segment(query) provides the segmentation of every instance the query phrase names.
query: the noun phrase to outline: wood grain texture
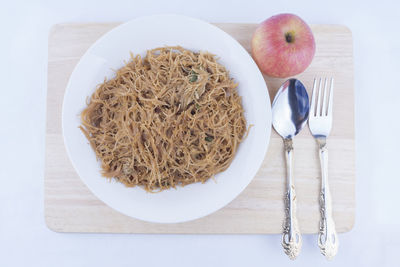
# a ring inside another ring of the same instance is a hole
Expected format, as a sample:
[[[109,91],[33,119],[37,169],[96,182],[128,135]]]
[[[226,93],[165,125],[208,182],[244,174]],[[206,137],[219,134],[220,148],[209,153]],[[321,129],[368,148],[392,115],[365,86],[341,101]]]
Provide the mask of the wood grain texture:
[[[80,179],[74,170],[67,155],[63,142],[61,126],[61,113],[63,96],[70,74],[80,58],[94,41],[119,23],[106,24],[63,24],[54,26],[49,36],[47,115],[46,142],[45,191],[45,217],[48,228],[60,232],[154,233],[256,233],[260,234],[281,233],[284,214],[283,198],[285,185],[285,171],[282,139],[273,130],[268,151],[262,166],[249,186],[234,200],[224,208],[208,216],[191,222],[175,224],[162,224],[148,223],[125,216],[107,206],[90,192]],[[328,144],[330,153],[329,171],[333,202],[333,213],[338,232],[347,232],[353,227],[355,208],[355,159],[354,124],[353,50],[351,33],[345,26],[327,25],[313,25],[312,29],[316,38],[317,48],[315,57],[310,67],[299,77],[311,93],[312,81],[315,76],[333,76],[335,80],[334,115],[333,128]],[[295,182],[298,201],[298,218],[302,233],[317,233],[320,215],[318,201],[320,181],[319,163],[316,144],[307,127],[295,138],[294,163]],[[234,37],[249,51],[251,36],[256,26],[255,24],[215,24]],[[265,77],[269,89],[271,100],[284,80]]]

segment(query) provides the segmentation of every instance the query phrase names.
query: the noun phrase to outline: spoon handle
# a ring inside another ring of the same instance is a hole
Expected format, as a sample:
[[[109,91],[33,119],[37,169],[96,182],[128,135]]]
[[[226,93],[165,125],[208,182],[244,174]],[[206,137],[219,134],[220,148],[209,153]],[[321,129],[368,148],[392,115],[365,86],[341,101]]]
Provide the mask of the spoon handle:
[[[321,169],[322,177],[321,182],[320,203],[321,219],[320,223],[320,227],[318,239],[318,244],[320,248],[321,253],[329,260],[333,258],[337,254],[339,243],[332,214],[332,205],[330,192],[329,188],[328,177],[328,151],[326,147],[326,139],[317,139],[319,146],[319,152]]]
[[[296,195],[293,180],[293,175],[292,166],[293,156],[292,154],[293,150],[292,139],[288,138],[284,140],[286,164],[286,185],[285,208],[285,220],[283,226],[282,244],[284,251],[289,257],[292,261],[299,255],[301,248],[302,244],[302,240],[300,232],[296,215]]]

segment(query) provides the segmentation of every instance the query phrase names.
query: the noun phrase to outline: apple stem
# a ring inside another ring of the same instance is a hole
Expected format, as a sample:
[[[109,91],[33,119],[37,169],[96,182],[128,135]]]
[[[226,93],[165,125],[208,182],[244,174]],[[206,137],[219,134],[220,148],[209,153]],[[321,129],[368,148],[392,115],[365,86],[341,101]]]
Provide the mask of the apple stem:
[[[285,38],[288,43],[293,43],[294,41],[294,34],[292,32],[288,32],[285,34]]]

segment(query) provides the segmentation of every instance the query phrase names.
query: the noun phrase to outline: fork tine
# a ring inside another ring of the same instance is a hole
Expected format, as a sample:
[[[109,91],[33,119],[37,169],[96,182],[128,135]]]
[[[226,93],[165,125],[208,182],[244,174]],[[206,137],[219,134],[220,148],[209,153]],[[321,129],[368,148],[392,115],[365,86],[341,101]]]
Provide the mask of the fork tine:
[[[317,78],[314,78],[313,89],[312,93],[311,106],[310,108],[311,112],[311,116],[315,116],[315,105],[317,90]]]
[[[333,102],[333,97],[334,83],[334,79],[332,76],[331,80],[330,85],[328,107],[327,116],[332,116]]]
[[[327,108],[328,89],[328,79],[326,76],[324,84],[323,94],[321,93],[323,98],[321,114],[321,116],[326,116],[328,111]]]
[[[318,100],[316,104],[317,105],[316,116],[320,116],[321,114],[321,103],[322,99],[321,99],[323,91],[322,93],[322,78],[320,78],[319,81],[318,98]]]

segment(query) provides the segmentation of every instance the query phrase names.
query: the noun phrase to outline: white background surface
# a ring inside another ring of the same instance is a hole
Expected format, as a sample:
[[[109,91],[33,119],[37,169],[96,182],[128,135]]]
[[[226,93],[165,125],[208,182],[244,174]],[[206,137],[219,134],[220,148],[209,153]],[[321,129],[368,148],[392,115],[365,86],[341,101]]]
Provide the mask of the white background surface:
[[[220,1],[212,5],[213,0],[189,1],[92,1],[6,1],[2,0],[0,7],[0,112],[1,116],[0,137],[0,266],[230,266],[399,266],[395,260],[400,250],[400,239],[398,202],[400,182],[398,149],[400,149],[398,108],[400,99],[399,72],[400,52],[399,17],[400,5],[398,1],[266,1]],[[357,164],[357,208],[355,228],[350,232],[339,236],[341,244],[339,253],[333,262],[327,262],[319,253],[315,235],[304,236],[303,252],[295,262],[290,262],[282,252],[279,235],[133,235],[111,234],[61,234],[50,231],[45,225],[43,213],[43,195],[45,111],[47,68],[47,35],[52,24],[64,22],[98,22],[125,21],[138,16],[160,13],[174,13],[188,15],[212,22],[259,22],[272,15],[284,12],[291,12],[299,15],[309,23],[345,24],[353,30],[355,67]],[[384,132],[391,133],[385,137]]]

